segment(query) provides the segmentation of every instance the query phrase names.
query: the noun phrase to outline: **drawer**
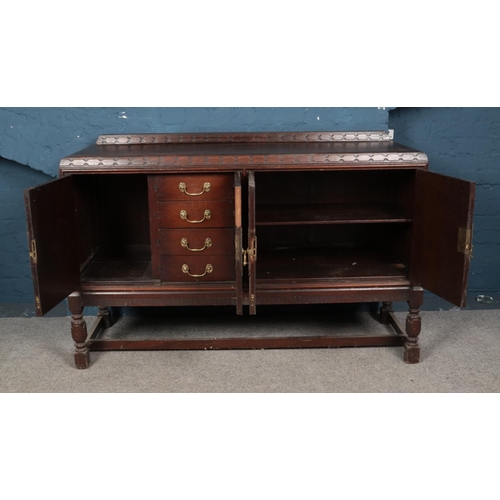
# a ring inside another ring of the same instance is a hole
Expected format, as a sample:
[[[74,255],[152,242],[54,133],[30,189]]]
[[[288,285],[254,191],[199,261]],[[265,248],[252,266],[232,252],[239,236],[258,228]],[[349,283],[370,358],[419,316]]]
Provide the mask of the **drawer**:
[[[191,229],[200,228],[234,227],[235,222],[234,215],[234,203],[231,201],[185,201],[181,202],[158,202],[158,229],[177,228],[187,228]]]
[[[174,174],[166,175],[152,176],[153,189],[156,194],[157,200],[167,201],[196,200],[234,200],[233,174]]]
[[[210,255],[229,255],[234,254],[235,248],[234,237],[235,233],[234,229],[200,228],[201,229],[165,229],[159,230],[159,250],[160,254],[171,255],[201,256]]]
[[[230,281],[235,280],[235,269],[234,254],[219,256],[215,255],[197,256],[172,256],[162,255],[160,258],[160,279],[163,281],[176,282],[200,282],[223,281]]]

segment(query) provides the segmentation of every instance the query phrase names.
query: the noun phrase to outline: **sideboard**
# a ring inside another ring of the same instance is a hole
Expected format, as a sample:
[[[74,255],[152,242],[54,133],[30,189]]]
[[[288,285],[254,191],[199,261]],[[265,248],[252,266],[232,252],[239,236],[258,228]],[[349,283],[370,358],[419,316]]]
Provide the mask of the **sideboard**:
[[[38,316],[42,316],[68,297],[76,368],[88,368],[90,351],[152,349],[229,349],[367,346],[404,346],[404,361],[417,364],[420,354],[418,338],[421,328],[420,309],[425,288],[457,306],[464,307],[471,249],[475,183],[428,171],[427,154],[396,143],[389,132],[220,133],[101,135],[94,145],[61,160],[59,179],[25,191],[30,257]],[[386,335],[348,336],[174,339],[106,339],[106,330],[111,326],[109,306],[233,306],[236,314],[256,314],[260,305],[359,303],[363,302],[381,303],[379,320],[390,326]],[[391,305],[394,301],[407,301],[409,308],[405,328],[398,322]],[[97,322],[88,330],[83,314],[84,306],[98,306]]]

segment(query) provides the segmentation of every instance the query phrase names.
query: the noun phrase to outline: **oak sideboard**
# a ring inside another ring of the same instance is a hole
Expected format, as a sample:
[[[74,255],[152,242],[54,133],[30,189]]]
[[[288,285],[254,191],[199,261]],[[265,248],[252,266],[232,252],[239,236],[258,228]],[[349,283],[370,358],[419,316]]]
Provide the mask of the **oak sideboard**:
[[[89,351],[151,349],[230,349],[365,346],[404,346],[404,360],[410,364],[419,362],[420,309],[425,288],[460,308],[464,306],[470,260],[475,183],[430,172],[426,154],[395,142],[387,131],[358,132],[216,133],[101,135],[96,144],[61,160],[59,179],[25,191],[29,246],[37,315],[42,316],[68,297],[76,368],[89,367]],[[109,306],[232,306],[237,315],[257,313],[260,305],[358,303],[381,302],[379,320],[390,326],[386,334],[234,338],[134,339],[105,338],[110,324]],[[399,324],[391,306],[394,301],[407,301],[409,308],[405,327]],[[83,314],[84,306],[98,306],[98,319],[88,331]]]

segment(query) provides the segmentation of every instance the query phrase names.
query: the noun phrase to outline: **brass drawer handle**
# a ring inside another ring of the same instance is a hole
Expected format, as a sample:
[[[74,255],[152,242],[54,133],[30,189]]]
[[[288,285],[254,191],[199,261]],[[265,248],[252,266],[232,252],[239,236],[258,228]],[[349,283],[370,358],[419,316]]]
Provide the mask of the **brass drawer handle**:
[[[202,274],[197,275],[195,274],[191,274],[189,268],[188,264],[183,264],[182,268],[182,272],[189,275],[189,276],[197,278],[202,277],[203,277],[208,273],[212,273],[213,271],[213,267],[211,264],[207,264],[205,268],[205,272]]]
[[[206,182],[204,183],[202,191],[198,193],[190,193],[187,191],[187,187],[185,182],[180,182],[179,185],[179,190],[187,195],[192,196],[199,196],[205,193],[205,192],[209,192],[211,188],[211,186],[210,182]]]
[[[190,248],[189,245],[188,241],[186,238],[182,238],[181,241],[181,246],[193,252],[199,252],[204,250],[212,246],[212,241],[210,238],[206,238],[204,246],[201,248],[196,249],[194,248]]]
[[[208,208],[204,211],[204,215],[203,219],[199,220],[190,220],[188,219],[188,215],[186,210],[181,210],[180,213],[180,218],[187,221],[188,222],[194,224],[202,223],[202,222],[211,218],[211,212]]]

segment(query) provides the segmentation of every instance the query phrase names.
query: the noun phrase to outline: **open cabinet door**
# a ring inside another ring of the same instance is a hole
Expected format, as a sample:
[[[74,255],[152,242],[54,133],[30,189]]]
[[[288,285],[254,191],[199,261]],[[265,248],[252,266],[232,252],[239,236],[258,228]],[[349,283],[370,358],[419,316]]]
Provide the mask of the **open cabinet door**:
[[[249,315],[256,315],[256,270],[257,248],[256,228],[255,205],[255,175],[253,171],[248,171],[248,244],[247,255],[249,284]]]
[[[75,208],[73,184],[72,176],[68,176],[33,188],[27,189],[24,194],[27,217],[28,241],[32,274],[34,286],[37,316],[43,316],[79,287],[80,276],[75,217]]]
[[[417,170],[416,175],[416,195],[410,280],[413,285],[420,285],[440,297],[459,307],[465,307],[468,275],[472,250],[473,209],[475,193],[475,183],[439,174]]]
[[[243,274],[243,250],[242,207],[242,196],[241,173],[240,171],[235,172],[234,181],[235,211],[235,265],[236,287],[236,311],[237,315],[243,315],[243,286],[242,282]]]

